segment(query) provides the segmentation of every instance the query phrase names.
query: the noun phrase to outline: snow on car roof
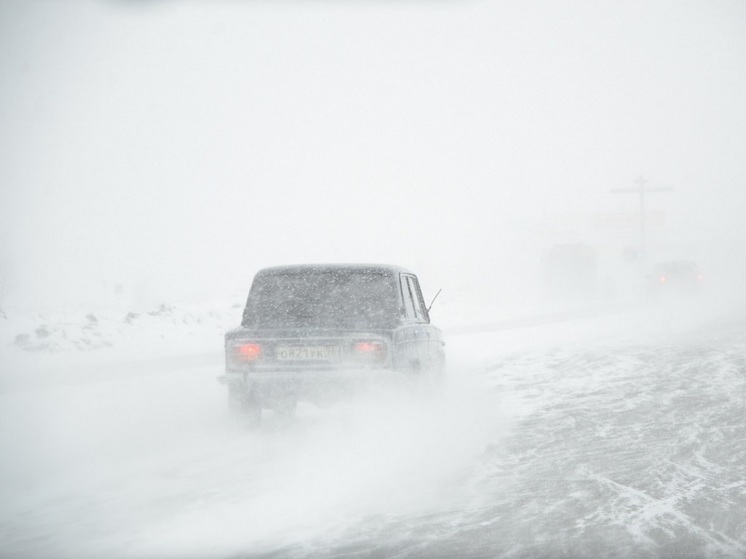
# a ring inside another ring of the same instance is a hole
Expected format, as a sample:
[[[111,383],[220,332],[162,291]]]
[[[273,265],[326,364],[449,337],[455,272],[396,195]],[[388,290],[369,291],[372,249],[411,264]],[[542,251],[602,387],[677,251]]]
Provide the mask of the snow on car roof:
[[[309,271],[339,271],[343,270],[356,271],[379,271],[392,274],[405,273],[414,273],[409,270],[400,266],[384,264],[306,264],[286,265],[269,267],[259,270],[256,275],[264,275],[289,272],[298,271],[296,272]]]

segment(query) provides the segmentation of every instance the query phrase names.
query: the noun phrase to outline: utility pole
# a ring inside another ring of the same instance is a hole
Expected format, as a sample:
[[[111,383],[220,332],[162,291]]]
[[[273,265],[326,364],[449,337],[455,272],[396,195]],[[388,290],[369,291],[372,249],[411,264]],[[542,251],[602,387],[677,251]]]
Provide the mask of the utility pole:
[[[620,188],[611,190],[612,193],[637,193],[639,196],[639,212],[640,234],[640,242],[641,252],[644,256],[646,249],[646,229],[645,206],[645,196],[647,193],[672,191],[672,188],[651,188],[647,187],[647,181],[643,176],[639,176],[635,183],[638,187],[634,188]]]

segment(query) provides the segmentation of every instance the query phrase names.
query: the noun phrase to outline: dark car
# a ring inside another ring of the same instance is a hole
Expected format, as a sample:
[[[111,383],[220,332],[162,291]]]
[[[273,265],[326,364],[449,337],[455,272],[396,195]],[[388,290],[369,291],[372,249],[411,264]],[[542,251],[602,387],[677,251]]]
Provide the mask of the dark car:
[[[259,423],[263,407],[283,413],[292,413],[299,400],[324,403],[364,389],[371,384],[391,380],[435,379],[442,375],[444,368],[444,343],[441,331],[430,323],[429,310],[425,305],[417,277],[407,269],[386,265],[297,265],[263,269],[256,274],[249,293],[240,327],[227,333],[225,338],[226,372],[221,379],[227,386],[231,409],[244,413],[255,422]]]
[[[672,260],[659,263],[655,265],[649,277],[649,292],[652,297],[673,296],[692,296],[701,292],[703,276],[695,262],[687,260]]]

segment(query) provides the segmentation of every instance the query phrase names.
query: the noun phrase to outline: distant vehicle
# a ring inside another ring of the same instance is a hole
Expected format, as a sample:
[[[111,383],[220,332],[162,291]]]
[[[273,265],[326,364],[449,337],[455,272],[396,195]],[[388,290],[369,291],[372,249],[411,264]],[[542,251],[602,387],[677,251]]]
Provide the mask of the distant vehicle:
[[[293,414],[298,401],[329,402],[385,379],[437,379],[444,372],[444,343],[441,331],[430,323],[429,310],[425,305],[417,277],[405,268],[385,265],[298,265],[266,268],[256,274],[249,293],[240,327],[228,332],[225,337],[226,372],[220,380],[227,385],[229,404],[233,411],[243,414],[251,423],[260,424],[263,409],[272,409],[280,413]]]
[[[697,294],[701,291],[703,277],[698,267],[694,262],[687,260],[672,260],[659,263],[655,265],[649,277],[649,291],[650,295],[657,297],[665,295],[677,295],[688,296]]]

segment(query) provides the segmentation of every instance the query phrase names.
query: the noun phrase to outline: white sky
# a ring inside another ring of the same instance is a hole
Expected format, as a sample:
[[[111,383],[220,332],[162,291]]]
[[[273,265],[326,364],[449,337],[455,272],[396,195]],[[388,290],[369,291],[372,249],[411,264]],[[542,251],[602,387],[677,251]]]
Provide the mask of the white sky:
[[[445,282],[468,284],[468,273],[496,274],[499,267],[538,258],[554,215],[636,210],[636,197],[609,194],[611,188],[631,187],[641,173],[652,187],[673,187],[672,193],[650,195],[650,208],[665,210],[669,237],[746,239],[746,4],[742,1],[373,1],[77,1],[0,0],[0,272],[4,279],[4,299],[88,301],[122,283],[130,293],[154,300],[246,289],[255,270],[266,265],[323,261],[381,261],[412,267],[432,291]]]

